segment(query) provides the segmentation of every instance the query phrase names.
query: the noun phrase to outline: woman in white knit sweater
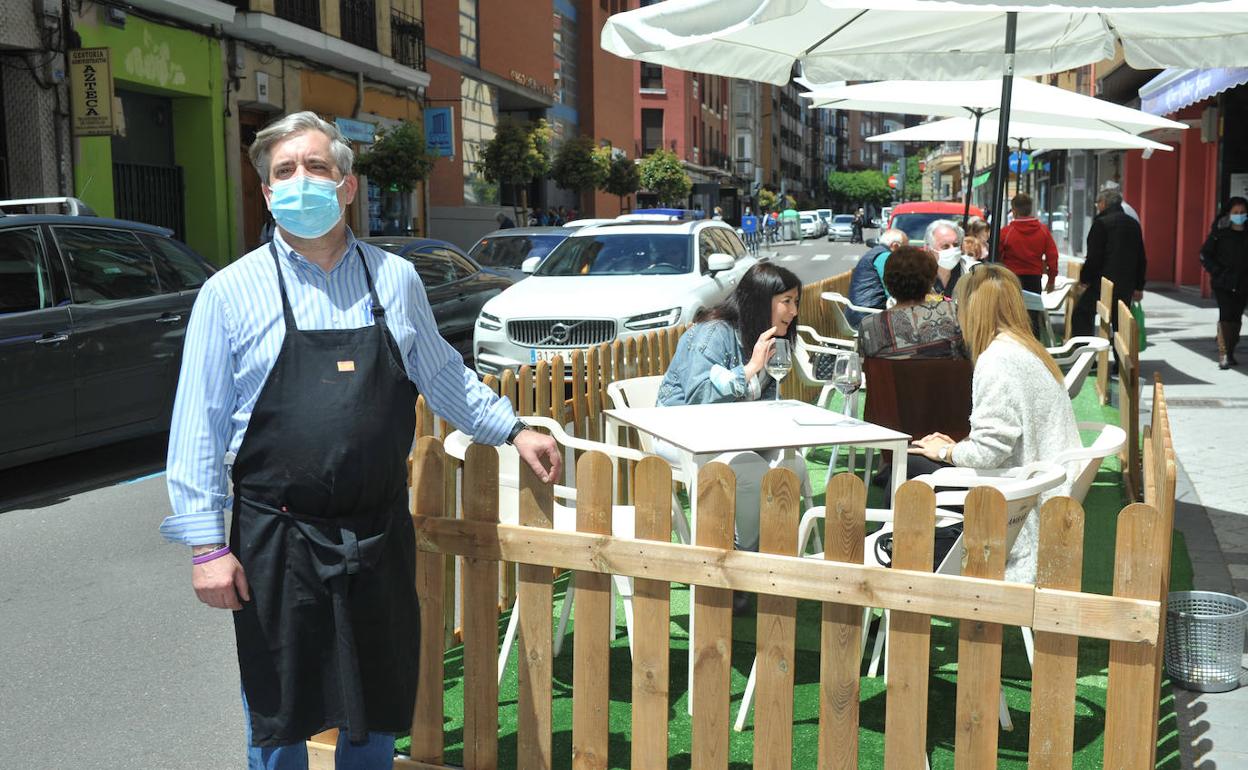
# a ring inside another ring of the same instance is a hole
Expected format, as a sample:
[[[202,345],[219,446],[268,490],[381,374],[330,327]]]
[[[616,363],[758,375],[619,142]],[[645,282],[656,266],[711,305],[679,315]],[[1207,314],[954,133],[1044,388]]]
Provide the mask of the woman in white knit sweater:
[[[1016,275],[998,264],[983,264],[962,279],[958,287],[958,317],[974,366],[969,437],[957,443],[943,434],[932,434],[914,442],[911,452],[941,463],[980,469],[1008,468],[1053,458],[1064,451],[1082,446],[1073,410],[1058,365],[1033,335]],[[1038,538],[1037,513],[1030,513],[1010,553],[1005,579],[1028,583],[1035,581]],[[1069,469],[1067,483],[1041,496],[1041,501],[1070,492]]]

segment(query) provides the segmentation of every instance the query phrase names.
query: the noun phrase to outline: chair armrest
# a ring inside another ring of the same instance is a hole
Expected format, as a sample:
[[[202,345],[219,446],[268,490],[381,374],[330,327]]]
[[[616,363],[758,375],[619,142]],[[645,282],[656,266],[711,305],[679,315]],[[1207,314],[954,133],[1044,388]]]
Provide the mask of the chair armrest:
[[[814,339],[819,343],[825,345],[835,345],[851,349],[856,348],[857,341],[824,336],[818,333],[814,328],[807,325],[798,325],[796,328],[799,333],[805,333]]]

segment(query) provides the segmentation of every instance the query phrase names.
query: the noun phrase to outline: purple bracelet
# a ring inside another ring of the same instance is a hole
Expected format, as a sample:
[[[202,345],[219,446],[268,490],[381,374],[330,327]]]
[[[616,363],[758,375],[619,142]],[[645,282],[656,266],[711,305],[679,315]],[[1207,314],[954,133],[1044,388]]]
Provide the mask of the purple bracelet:
[[[223,556],[230,554],[231,552],[228,546],[225,546],[216,550],[195,556],[193,556],[192,561],[193,565],[198,565],[203,564]]]

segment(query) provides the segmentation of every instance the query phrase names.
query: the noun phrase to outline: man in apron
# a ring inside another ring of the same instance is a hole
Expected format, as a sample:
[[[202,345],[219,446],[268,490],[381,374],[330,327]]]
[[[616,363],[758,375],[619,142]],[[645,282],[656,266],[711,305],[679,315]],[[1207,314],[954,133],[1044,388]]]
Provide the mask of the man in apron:
[[[417,389],[436,412],[484,444],[511,442],[540,478],[552,482],[560,473],[560,457],[554,439],[523,429],[506,400],[493,395],[464,365],[458,352],[440,338],[423,288],[410,262],[355,240],[342,217],[357,191],[352,152],[336,128],[308,111],[285,117],[258,133],[250,151],[277,227],[271,241],[213,276],[199,292],[188,330],[169,443],[168,482],[173,513],[160,526],[165,538],[192,546],[192,585],[201,602],[233,611],[251,768],[307,768],[304,740],[325,729],[339,727],[338,768],[390,768],[394,734],[409,730],[414,705],[420,628],[414,584],[415,546],[407,499],[406,462],[413,440]],[[227,470],[233,483],[232,520],[227,543],[223,512],[228,500]]]

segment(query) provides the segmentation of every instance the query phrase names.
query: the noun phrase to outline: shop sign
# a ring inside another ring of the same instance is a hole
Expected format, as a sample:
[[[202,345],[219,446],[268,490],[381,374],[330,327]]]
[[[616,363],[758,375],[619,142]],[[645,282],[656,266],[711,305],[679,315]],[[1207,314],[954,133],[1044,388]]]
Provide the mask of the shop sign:
[[[533,77],[513,69],[510,72],[511,79],[518,84],[552,98],[555,91],[549,86],[541,83]]]
[[[69,50],[69,71],[71,95],[71,121],[73,136],[108,136],[114,132],[113,105],[113,86],[110,62],[110,52],[107,47]]]
[[[455,157],[454,126],[452,108],[446,107],[423,109],[423,120],[427,151],[432,155],[443,157]]]
[[[375,124],[363,121],[339,117],[335,121],[336,125],[348,141],[369,145],[374,144],[376,128]]]

